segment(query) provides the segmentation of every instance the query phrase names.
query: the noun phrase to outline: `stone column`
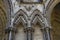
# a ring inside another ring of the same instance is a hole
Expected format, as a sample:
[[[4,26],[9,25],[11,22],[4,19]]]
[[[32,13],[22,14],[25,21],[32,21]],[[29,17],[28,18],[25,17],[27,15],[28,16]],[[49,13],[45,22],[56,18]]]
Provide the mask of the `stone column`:
[[[26,29],[24,30],[26,34],[26,38],[27,36],[26,40],[33,40],[33,30],[34,32],[33,28],[29,27],[28,28],[24,28]]]
[[[50,28],[45,28],[46,36],[46,40],[51,40],[50,32]]]
[[[42,29],[44,37],[44,40],[51,40],[50,32],[50,28],[47,27]]]
[[[44,28],[39,29],[42,31],[43,35],[43,40],[46,40],[45,32]]]
[[[51,40],[50,32],[50,28],[46,28],[47,40]]]
[[[9,34],[8,35],[7,37],[9,38],[6,40],[14,40],[14,34],[16,30],[14,30],[16,29],[12,27],[8,27],[7,29],[6,27],[5,33]]]

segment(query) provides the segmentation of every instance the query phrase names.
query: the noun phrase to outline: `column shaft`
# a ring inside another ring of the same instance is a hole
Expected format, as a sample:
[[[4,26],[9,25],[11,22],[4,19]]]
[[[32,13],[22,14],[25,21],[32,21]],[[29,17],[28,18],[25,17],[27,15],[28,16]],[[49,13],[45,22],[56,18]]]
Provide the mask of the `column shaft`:
[[[33,35],[32,36],[33,32],[33,29],[28,27],[28,28],[25,29],[26,36],[26,40],[32,40],[33,38],[32,39]]]
[[[10,31],[9,34],[9,36],[8,40],[13,40],[12,34],[13,36],[12,31]]]
[[[28,31],[26,34],[27,36],[27,40],[32,40],[32,33]]]
[[[14,35],[16,31],[16,29],[11,27],[9,27],[5,30],[8,35],[7,37],[9,38],[6,40],[14,40]]]
[[[46,34],[47,40],[51,40],[50,33],[50,28],[46,28]]]

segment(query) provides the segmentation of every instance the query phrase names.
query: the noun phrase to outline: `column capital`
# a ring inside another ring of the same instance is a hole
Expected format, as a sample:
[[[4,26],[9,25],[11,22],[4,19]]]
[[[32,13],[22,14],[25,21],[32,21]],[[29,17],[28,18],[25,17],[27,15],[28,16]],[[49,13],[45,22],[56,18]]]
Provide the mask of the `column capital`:
[[[26,27],[28,28],[24,28],[24,32],[29,31],[30,32],[34,32],[34,29],[31,27]]]
[[[10,31],[15,32],[16,32],[16,28],[14,27],[8,27],[5,29],[5,33],[9,33]]]

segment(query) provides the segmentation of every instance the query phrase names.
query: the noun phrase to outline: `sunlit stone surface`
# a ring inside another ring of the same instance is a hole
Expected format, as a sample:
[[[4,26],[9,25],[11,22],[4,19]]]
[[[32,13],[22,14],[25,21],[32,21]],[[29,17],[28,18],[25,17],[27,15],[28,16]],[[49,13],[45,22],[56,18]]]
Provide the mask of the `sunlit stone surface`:
[[[23,25],[22,27],[21,25],[16,28],[18,29],[15,37],[15,40],[25,40],[26,36],[24,32],[24,30]]]
[[[35,31],[33,35],[33,39],[36,40],[43,40],[43,34],[41,30],[40,29],[41,27],[37,25],[36,25],[34,29],[35,29]]]

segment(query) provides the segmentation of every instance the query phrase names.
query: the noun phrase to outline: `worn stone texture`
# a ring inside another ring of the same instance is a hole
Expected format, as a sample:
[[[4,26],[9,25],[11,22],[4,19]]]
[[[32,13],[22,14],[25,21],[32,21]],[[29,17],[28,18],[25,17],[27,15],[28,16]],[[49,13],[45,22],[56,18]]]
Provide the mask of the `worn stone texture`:
[[[53,40],[60,40],[60,7],[56,9],[53,9],[52,14],[51,15],[49,15],[50,12],[49,12],[46,14],[47,15],[47,18],[49,22],[51,22],[52,25],[51,26],[52,27],[52,32],[51,33],[52,34],[52,38]],[[7,14],[9,14],[9,11],[7,12],[7,10],[9,10],[8,7],[9,7],[8,3],[5,4],[5,2],[3,2],[3,0],[0,0],[0,40],[4,40],[6,37],[5,37],[6,35],[5,34],[6,23],[7,23],[7,20],[8,18],[7,17],[10,15],[7,16]],[[21,25],[17,26],[17,32],[15,36],[15,40],[25,40],[26,37],[25,37],[26,36],[24,32],[24,27],[22,26]],[[33,33],[33,40],[43,40],[43,34],[42,31],[40,30],[40,26],[37,25],[34,26],[34,29],[35,29],[34,33]],[[18,4],[15,5],[13,6],[17,6],[14,8],[14,11],[16,9],[17,12],[17,9],[20,9],[16,7],[19,7]],[[51,17],[50,19],[49,17]],[[51,9],[52,9],[52,6]],[[48,6],[49,7],[49,5]],[[60,6],[58,5],[58,6]],[[55,1],[55,0],[54,1]],[[59,0],[60,1],[60,0]],[[58,2],[58,1],[57,1]],[[56,3],[56,2],[55,3]],[[48,3],[47,4],[48,4]],[[51,4],[52,5],[52,4]],[[54,5],[53,5],[54,6]],[[42,6],[41,6],[42,7]],[[40,8],[41,9],[41,8]],[[49,18],[49,19],[48,19]],[[50,21],[49,20],[50,20]]]
[[[35,25],[34,28],[33,36],[33,40],[43,40],[43,34],[41,30],[39,29],[41,29],[39,25]],[[19,28],[17,25],[18,29],[17,32],[15,36],[15,40],[25,40],[26,38],[26,34],[24,32],[24,27],[20,25],[19,24]]]
[[[33,39],[36,40],[43,40],[43,33],[40,26],[39,25],[35,25],[37,26],[34,26],[35,31],[33,35]]]

